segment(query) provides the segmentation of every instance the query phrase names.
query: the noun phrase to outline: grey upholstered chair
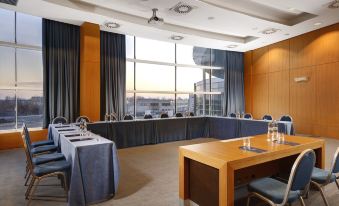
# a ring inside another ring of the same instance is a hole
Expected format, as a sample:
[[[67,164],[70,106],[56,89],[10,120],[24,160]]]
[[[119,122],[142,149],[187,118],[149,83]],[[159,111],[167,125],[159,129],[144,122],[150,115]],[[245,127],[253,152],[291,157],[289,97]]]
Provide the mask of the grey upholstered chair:
[[[311,177],[315,162],[315,153],[312,149],[307,149],[300,154],[294,163],[291,171],[289,179],[287,184],[278,180],[271,178],[261,178],[253,181],[248,185],[248,189],[250,193],[247,200],[247,206],[249,206],[252,197],[256,197],[268,203],[273,206],[283,206],[291,203],[299,199],[301,205],[305,206],[305,204],[302,197],[308,192]]]
[[[88,123],[90,122],[90,121],[89,117],[85,116],[79,116],[76,120],[75,122],[78,123],[82,122],[80,121],[84,121]]]
[[[265,120],[273,120],[273,117],[271,115],[265,114],[262,119]]]
[[[313,185],[319,190],[324,201],[326,206],[329,206],[329,204],[326,198],[324,193],[323,188],[327,185],[334,182],[336,183],[338,190],[339,188],[338,177],[334,174],[339,173],[339,147],[338,147],[334,155],[334,156],[331,167],[329,171],[314,167],[311,179],[312,186]]]
[[[55,118],[54,118],[52,122],[52,124],[59,124],[59,123],[63,124],[67,124],[68,120],[64,117],[59,116]]]

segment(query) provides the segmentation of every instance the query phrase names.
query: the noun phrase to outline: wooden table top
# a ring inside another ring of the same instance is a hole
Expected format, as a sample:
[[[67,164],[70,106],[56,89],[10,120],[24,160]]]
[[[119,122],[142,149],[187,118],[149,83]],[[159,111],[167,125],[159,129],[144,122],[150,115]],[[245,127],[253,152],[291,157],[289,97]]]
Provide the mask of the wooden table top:
[[[311,149],[324,148],[325,143],[324,139],[307,137],[285,135],[285,141],[295,142],[301,144],[294,146],[274,143],[267,140],[267,134],[250,137],[251,147],[267,150],[268,152],[258,153],[242,150],[239,147],[243,145],[243,138],[232,139],[191,145],[183,146],[179,147],[179,152],[184,156],[216,168],[220,168],[226,164],[226,163],[234,169],[238,169],[252,165],[261,163],[287,156],[298,154],[307,149]]]

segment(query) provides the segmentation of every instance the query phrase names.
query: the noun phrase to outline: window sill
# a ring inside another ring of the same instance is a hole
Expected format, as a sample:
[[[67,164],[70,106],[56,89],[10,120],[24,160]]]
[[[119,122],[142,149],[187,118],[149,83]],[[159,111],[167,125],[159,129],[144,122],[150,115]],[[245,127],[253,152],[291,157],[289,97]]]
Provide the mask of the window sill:
[[[4,134],[11,133],[21,132],[23,130],[20,128],[16,129],[2,130],[0,130],[0,134]],[[38,131],[45,130],[41,127],[37,127],[35,128],[28,128],[30,132],[31,131]]]

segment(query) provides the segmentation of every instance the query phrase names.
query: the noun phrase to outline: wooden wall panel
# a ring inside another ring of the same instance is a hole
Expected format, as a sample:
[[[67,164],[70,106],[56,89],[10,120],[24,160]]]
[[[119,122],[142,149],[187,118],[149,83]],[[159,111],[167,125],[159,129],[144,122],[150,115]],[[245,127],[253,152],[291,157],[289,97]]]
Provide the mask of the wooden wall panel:
[[[4,132],[0,133],[0,150],[6,149],[10,149],[23,147],[23,144],[21,134],[19,131],[14,131],[16,132]],[[31,139],[33,142],[37,141],[46,140],[48,131],[47,129],[41,129],[35,130],[37,129],[33,130],[30,130],[30,135]]]
[[[261,119],[265,113],[266,114],[268,111],[268,104],[269,106],[268,100],[269,102],[268,93],[268,74],[260,74],[258,75],[253,75],[252,78],[253,83],[252,86],[252,92],[253,90],[252,97],[252,111],[253,117],[257,119]]]
[[[89,23],[85,22],[81,27],[80,32],[80,115],[85,115],[89,117],[91,121],[100,121],[100,30],[99,25]]]
[[[248,113],[252,113],[252,75],[252,53],[251,51],[249,52],[245,52],[244,57],[244,86],[245,104],[245,112]]]
[[[273,73],[269,73],[268,79],[269,83],[269,95],[268,93],[269,99],[268,114],[272,115],[274,119],[279,119],[282,115],[286,114],[286,111],[289,111],[289,71],[284,70],[286,71],[275,72]]]
[[[269,46],[269,54],[268,58],[269,68],[269,72],[274,72],[278,71],[289,70],[289,41],[287,40],[285,41],[279,42],[275,44]]]
[[[268,51],[268,47],[264,47],[254,50],[252,53],[252,71],[253,75],[259,74],[263,74],[268,72],[269,70],[269,65],[268,56],[269,58]]]

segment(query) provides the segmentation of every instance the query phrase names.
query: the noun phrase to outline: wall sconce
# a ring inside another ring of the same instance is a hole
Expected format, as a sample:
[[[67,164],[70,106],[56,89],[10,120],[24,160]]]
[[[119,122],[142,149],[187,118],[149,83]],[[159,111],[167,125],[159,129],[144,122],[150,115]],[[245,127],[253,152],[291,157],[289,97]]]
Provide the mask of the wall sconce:
[[[304,76],[305,77],[296,77],[295,76],[294,81],[298,83],[304,82],[307,82],[308,81],[308,77]]]

